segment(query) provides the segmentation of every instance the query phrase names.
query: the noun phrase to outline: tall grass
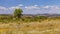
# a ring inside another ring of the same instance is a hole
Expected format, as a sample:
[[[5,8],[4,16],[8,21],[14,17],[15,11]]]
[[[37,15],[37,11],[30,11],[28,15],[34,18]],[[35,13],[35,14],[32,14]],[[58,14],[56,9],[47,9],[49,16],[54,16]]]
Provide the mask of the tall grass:
[[[36,22],[34,21],[38,22],[36,21],[40,22],[47,19],[60,19],[60,17],[58,17],[50,18],[45,16],[41,16],[29,17],[28,15],[28,17],[16,18],[12,16],[0,16],[0,22],[5,23],[7,23],[12,22],[10,23],[17,22]]]

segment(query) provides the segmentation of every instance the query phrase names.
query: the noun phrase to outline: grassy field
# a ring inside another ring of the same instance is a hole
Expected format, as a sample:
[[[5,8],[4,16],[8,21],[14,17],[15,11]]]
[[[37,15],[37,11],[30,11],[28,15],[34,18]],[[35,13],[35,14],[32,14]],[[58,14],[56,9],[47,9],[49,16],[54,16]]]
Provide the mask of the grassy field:
[[[41,22],[35,21],[37,22],[26,22],[28,23],[19,21],[15,22],[17,23],[14,22],[10,23],[12,22],[8,23],[1,23],[0,26],[0,34],[60,34],[60,19],[58,17],[57,19],[53,18],[55,19],[50,19],[42,20]]]

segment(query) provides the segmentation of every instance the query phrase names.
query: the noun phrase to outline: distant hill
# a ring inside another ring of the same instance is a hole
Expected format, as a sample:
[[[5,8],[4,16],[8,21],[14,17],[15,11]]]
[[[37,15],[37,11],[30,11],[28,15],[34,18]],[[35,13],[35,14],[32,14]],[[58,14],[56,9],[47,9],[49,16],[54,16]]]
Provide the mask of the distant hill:
[[[13,16],[10,14],[0,14],[0,16]]]
[[[55,17],[59,16],[60,18],[60,14],[24,14],[21,16],[44,16],[51,17]],[[11,14],[0,14],[0,16],[14,16]]]

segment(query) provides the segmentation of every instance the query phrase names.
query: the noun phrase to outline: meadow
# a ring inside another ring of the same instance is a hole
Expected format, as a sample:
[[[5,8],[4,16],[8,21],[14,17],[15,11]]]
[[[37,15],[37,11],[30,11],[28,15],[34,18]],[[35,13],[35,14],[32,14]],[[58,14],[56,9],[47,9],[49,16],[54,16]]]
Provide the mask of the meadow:
[[[0,34],[60,34],[60,17],[53,17],[55,18],[42,16],[29,17],[19,18],[15,18],[11,16],[0,16]]]

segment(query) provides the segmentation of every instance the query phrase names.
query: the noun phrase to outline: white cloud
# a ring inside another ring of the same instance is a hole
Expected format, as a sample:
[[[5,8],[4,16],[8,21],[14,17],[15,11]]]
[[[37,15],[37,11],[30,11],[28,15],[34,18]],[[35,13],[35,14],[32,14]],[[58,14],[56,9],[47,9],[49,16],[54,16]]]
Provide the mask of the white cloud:
[[[24,7],[19,6],[15,6],[6,8],[7,7],[0,6],[0,14],[1,12],[5,13],[3,12],[8,13],[12,13],[10,12],[14,13],[12,12],[17,8],[18,9],[19,8],[23,8],[24,13],[36,13],[34,14],[39,13],[60,13],[60,6],[48,6],[50,5],[42,6],[35,5],[31,6],[24,6],[26,7],[22,6]]]
[[[55,13],[59,13],[60,15],[60,7],[58,6],[45,6],[44,10],[45,9],[47,9],[42,11],[45,11],[47,13],[51,13],[51,14]]]
[[[33,12],[31,13],[52,13],[50,14],[59,13],[60,15],[60,7],[58,6],[53,6],[47,5],[45,6],[29,6],[25,7],[25,10],[29,12],[30,10],[31,12],[29,13]],[[35,10],[34,11],[34,9],[35,9]]]
[[[21,8],[25,5],[22,4],[18,4],[20,5],[9,7],[8,9],[10,10],[14,10],[19,8],[23,9]]]
[[[48,9],[50,6],[46,6],[42,7]]]
[[[33,6],[37,6],[39,5],[35,5]]]
[[[8,10],[6,7],[0,6],[0,10]]]
[[[55,10],[60,9],[60,7],[58,6],[45,6],[43,7],[49,9],[49,8],[53,10],[53,9],[57,9]]]
[[[12,10],[20,8],[21,7],[16,6],[14,7],[9,7],[10,10]]]
[[[1,6],[0,7],[0,14],[10,14],[10,12],[8,8]]]
[[[25,6],[23,4],[19,4],[19,5],[11,7],[8,8],[10,9],[14,9],[12,10],[20,8],[22,9],[22,6]]]
[[[26,6],[25,9],[30,10],[36,9],[40,9],[40,7],[38,6]]]
[[[18,6],[25,6],[23,4],[19,4]]]

